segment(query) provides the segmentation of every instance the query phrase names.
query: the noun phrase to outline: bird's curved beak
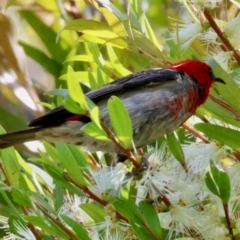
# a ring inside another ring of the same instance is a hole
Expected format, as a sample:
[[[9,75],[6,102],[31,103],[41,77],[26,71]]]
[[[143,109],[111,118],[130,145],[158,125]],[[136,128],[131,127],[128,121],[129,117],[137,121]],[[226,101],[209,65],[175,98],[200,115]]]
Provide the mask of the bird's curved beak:
[[[224,84],[226,84],[225,81],[218,77],[214,76],[214,78],[213,76],[214,82],[218,82]]]

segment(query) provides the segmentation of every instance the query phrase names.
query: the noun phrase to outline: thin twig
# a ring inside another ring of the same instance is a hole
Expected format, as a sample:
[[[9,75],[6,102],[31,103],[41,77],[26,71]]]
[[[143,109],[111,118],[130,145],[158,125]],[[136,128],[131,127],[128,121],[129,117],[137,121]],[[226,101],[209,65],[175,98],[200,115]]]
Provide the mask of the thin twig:
[[[112,132],[106,124],[104,120],[102,118],[100,121],[102,127],[107,134],[108,136],[115,144],[127,157],[133,164],[138,170],[139,168],[140,170],[141,166],[137,161],[135,157],[130,150],[126,149],[119,141]]]
[[[69,229],[62,223],[58,216],[54,216],[54,217],[46,210],[40,205],[35,202],[35,204],[38,208],[39,209],[41,210],[44,215],[50,219],[57,225],[69,236],[71,240],[78,240],[79,238]]]
[[[229,111],[235,115],[235,120],[238,121],[240,120],[240,113],[236,110],[230,106],[230,105],[223,101],[211,95],[208,97],[215,102]]]
[[[28,223],[27,226],[31,231],[36,239],[37,240],[41,240],[42,239],[39,235],[37,231],[34,226],[35,225],[33,225],[30,223]],[[25,215],[28,216],[28,214],[29,216],[28,211],[25,207],[21,206],[21,208]]]
[[[234,57],[238,63],[239,67],[240,65],[240,56],[236,50],[234,48],[230,42],[223,34],[221,30],[218,26],[213,18],[209,12],[205,7],[203,11],[204,15],[205,16],[212,28],[217,34],[220,39],[221,39],[223,43],[229,51],[232,51],[234,55]]]
[[[228,208],[228,204],[224,203],[223,202],[223,207],[226,219],[227,226],[228,228],[230,236],[231,234],[231,239],[234,240],[235,240],[235,236],[234,236],[232,227],[231,226],[230,218]]]
[[[158,189],[155,185],[156,184],[152,184],[152,186],[155,190],[155,191],[159,193],[159,198],[163,201],[161,202],[165,202],[164,203],[168,208],[172,205],[169,199],[164,195],[160,193]]]
[[[150,59],[154,62],[159,66],[165,68],[171,65],[172,65],[172,63],[160,61],[159,58],[156,57],[152,55],[146,51],[139,47],[138,48],[139,53],[141,53]]]
[[[185,123],[183,123],[182,126],[183,128],[187,130],[187,131],[191,133],[196,137],[200,139],[205,143],[210,143],[210,141],[203,135],[197,131],[192,127]]]
[[[64,174],[65,179],[72,183],[73,184],[77,187],[81,189],[84,192],[89,195],[89,197],[99,203],[104,206],[106,206],[110,203],[108,202],[104,200],[103,200],[96,195],[85,186],[82,186],[75,182],[74,179],[72,179],[70,175],[66,174]],[[115,212],[117,217],[128,223],[130,221],[127,218],[120,213],[116,211]]]

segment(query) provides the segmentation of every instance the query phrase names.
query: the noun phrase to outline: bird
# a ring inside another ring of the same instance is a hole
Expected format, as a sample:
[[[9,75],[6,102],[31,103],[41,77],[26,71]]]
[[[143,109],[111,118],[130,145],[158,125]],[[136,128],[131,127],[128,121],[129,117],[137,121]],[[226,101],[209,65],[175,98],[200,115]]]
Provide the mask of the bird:
[[[215,76],[212,71],[211,67],[206,63],[196,60],[187,59],[173,64],[168,68],[153,68],[140,71],[129,75],[114,81],[99,88],[86,93],[86,96],[97,105],[107,125],[111,128],[107,106],[107,101],[111,96],[115,96],[119,97],[125,106],[129,114],[132,123],[133,131],[133,140],[136,148],[141,148],[153,142],[166,134],[170,134],[179,127],[191,116],[195,113],[196,109],[206,101],[209,95],[212,85],[216,82],[225,83],[222,79]],[[86,150],[92,152],[101,151],[107,153],[115,153],[117,150],[115,144],[109,141],[98,140],[80,131],[83,126],[92,120],[85,114],[75,114],[70,112],[61,105],[42,116],[33,120],[28,124],[29,128],[27,129],[0,135],[0,149],[6,148],[18,144],[35,140],[47,141],[52,143],[59,142],[81,146]]]

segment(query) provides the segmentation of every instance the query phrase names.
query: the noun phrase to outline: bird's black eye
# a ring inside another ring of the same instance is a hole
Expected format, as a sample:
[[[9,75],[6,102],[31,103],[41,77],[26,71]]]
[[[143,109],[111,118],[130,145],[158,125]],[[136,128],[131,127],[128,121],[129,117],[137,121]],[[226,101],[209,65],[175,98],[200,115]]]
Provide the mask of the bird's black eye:
[[[211,78],[214,78],[214,73],[213,75],[212,69],[209,69],[209,74]]]

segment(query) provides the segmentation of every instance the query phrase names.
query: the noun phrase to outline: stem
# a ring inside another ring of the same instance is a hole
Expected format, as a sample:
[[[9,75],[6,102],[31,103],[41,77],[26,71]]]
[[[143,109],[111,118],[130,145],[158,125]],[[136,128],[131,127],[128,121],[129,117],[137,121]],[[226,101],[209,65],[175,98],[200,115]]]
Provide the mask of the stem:
[[[169,62],[165,62],[161,61],[156,57],[152,55],[146,51],[139,47],[138,48],[139,53],[141,53],[150,59],[154,62],[159,66],[165,68],[167,67],[168,64],[169,66],[173,64]]]
[[[210,143],[210,141],[203,135],[197,131],[192,127],[185,123],[183,123],[182,126],[183,128],[187,130],[187,131],[191,133],[196,137],[200,139],[205,143]]]
[[[133,164],[137,169],[140,169],[141,167],[141,165],[137,162],[135,157],[130,150],[126,149],[119,141],[108,127],[103,119],[101,119],[100,122],[102,127],[107,134],[108,136],[115,144],[127,157]]]
[[[30,223],[28,223],[27,226],[31,231],[35,237],[36,239],[37,240],[41,240],[41,238],[38,233],[34,226],[35,225],[33,225]],[[25,207],[21,206],[21,208],[25,215],[28,216],[28,211]]]
[[[231,236],[231,239],[234,240],[235,240],[235,239],[231,225],[229,214],[228,208],[228,204],[224,203],[223,202],[223,207],[226,219],[228,229]]]
[[[77,183],[67,174],[64,175],[64,176],[66,179],[67,180],[73,184],[77,187],[81,189],[84,192],[88,194],[90,198],[101,204],[101,205],[106,206],[109,204],[107,201],[103,200],[97,196],[91,191],[86,187],[84,186],[82,186]],[[120,213],[116,211],[115,210],[116,216],[120,219],[121,219],[126,222],[129,223],[129,220],[124,216]]]
[[[170,205],[171,207],[171,202],[170,201],[165,195],[161,194],[160,193],[159,197],[169,209]],[[156,192],[160,192],[159,191],[155,185],[154,184],[152,185]]]
[[[203,11],[204,15],[209,22],[209,23],[214,31],[215,31],[224,44],[228,50],[233,52],[234,53],[234,57],[238,63],[239,67],[240,65],[240,56],[236,50],[234,48],[228,39],[224,37],[224,36],[221,30],[218,26],[215,21],[212,17],[208,10],[205,8]]]
[[[54,216],[54,217],[46,211],[43,207],[36,203],[35,204],[42,212],[42,213],[50,219],[62,229],[70,238],[70,240],[77,240],[80,239],[76,237],[75,234],[62,223],[58,216]]]
[[[238,121],[240,120],[240,113],[225,102],[211,95],[209,95],[209,98],[215,102],[229,111],[235,115],[235,120]]]

